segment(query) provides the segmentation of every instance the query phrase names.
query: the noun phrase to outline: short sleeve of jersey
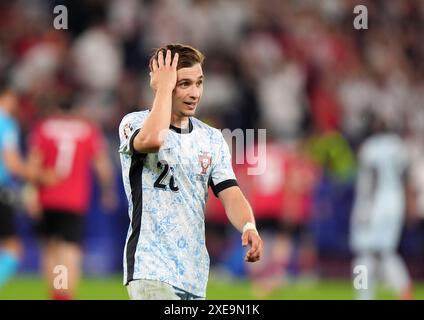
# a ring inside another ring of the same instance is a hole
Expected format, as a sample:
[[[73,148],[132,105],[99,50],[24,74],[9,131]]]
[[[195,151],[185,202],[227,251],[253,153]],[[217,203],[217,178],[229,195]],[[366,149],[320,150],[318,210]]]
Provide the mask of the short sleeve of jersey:
[[[238,185],[236,179],[232,166],[231,156],[228,145],[221,133],[220,132],[221,144],[217,155],[216,160],[213,165],[209,181],[209,185],[210,185],[215,196],[218,196],[218,193],[230,187]]]
[[[138,132],[139,132],[147,117],[148,111],[143,111],[141,112],[137,112],[131,113],[125,116],[122,120],[119,127],[119,133],[120,143],[119,152],[123,154],[130,155],[130,156],[135,152],[133,148],[133,141]]]
[[[2,133],[0,136],[0,142],[1,150],[9,150],[14,149],[14,150],[18,149],[19,139],[18,134],[19,136],[18,128],[16,124],[12,121],[6,121],[3,126]]]

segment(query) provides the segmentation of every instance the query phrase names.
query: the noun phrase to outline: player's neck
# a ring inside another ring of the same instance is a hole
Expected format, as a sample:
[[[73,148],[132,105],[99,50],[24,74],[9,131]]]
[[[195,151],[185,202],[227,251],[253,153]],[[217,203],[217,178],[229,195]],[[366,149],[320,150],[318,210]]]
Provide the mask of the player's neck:
[[[171,117],[171,122],[170,124],[175,127],[183,129],[187,129],[189,126],[189,117],[183,116],[178,116],[174,114],[172,114]]]

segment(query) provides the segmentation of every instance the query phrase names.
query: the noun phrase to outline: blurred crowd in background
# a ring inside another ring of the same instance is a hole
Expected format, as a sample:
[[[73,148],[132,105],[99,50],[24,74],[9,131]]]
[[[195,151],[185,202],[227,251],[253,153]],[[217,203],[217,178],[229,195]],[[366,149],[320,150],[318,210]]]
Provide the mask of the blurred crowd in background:
[[[115,215],[104,215],[96,198],[96,185],[87,229],[86,272],[120,272],[123,246],[128,223],[126,203],[121,183],[118,155],[118,125],[124,114],[149,107],[153,97],[149,84],[148,60],[153,49],[170,42],[190,44],[206,54],[204,93],[197,116],[214,127],[234,129],[267,128],[267,140],[266,173],[254,176],[245,174],[248,164],[234,164],[240,183],[253,206],[260,230],[264,230],[264,239],[270,243],[268,256],[275,260],[267,270],[244,270],[238,234],[229,226],[222,208],[211,195],[207,215],[207,235],[213,266],[238,275],[276,272],[272,268],[287,268],[289,275],[304,269],[315,275],[346,276],[350,275],[349,219],[355,194],[356,158],[359,146],[368,135],[370,114],[377,115],[401,135],[410,155],[409,171],[416,190],[415,205],[408,205],[400,249],[414,277],[418,278],[424,275],[424,93],[424,2],[417,0],[366,1],[344,0],[302,0],[290,1],[268,0],[156,0],[62,1],[33,0],[29,1],[0,1],[0,73],[9,73],[19,93],[20,105],[17,117],[22,129],[23,145],[35,122],[47,115],[68,89],[66,85],[71,79],[77,95],[78,112],[101,127],[108,141],[110,156],[115,166],[120,199]],[[37,255],[26,217],[20,215],[20,231],[26,242],[27,249],[22,270],[35,270]],[[368,30],[355,30],[353,9],[359,3],[368,8]],[[64,4],[68,12],[68,30],[55,30],[53,8]]]

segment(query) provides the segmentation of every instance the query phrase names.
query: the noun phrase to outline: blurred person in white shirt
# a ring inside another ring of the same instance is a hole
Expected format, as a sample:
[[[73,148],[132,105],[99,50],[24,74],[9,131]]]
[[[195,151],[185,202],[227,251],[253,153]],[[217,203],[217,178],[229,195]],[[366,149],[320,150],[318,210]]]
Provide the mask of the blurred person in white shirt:
[[[351,218],[350,241],[351,247],[354,254],[353,271],[357,270],[358,265],[366,268],[367,284],[364,288],[357,288],[357,299],[374,299],[377,281],[383,280],[403,299],[412,299],[412,283],[405,263],[397,252],[405,215],[405,179],[408,162],[405,145],[401,137],[394,133],[390,132],[386,124],[381,118],[371,117],[372,133],[362,144],[359,151],[359,165],[356,189],[356,195]]]

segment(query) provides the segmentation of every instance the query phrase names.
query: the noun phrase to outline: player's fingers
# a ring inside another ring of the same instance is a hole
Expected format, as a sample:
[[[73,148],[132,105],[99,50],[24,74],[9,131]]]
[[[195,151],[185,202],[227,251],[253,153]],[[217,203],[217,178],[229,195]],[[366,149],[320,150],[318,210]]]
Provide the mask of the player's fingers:
[[[171,52],[172,51],[168,50],[166,52],[165,62],[165,66],[171,66]]]
[[[258,254],[256,255],[251,258],[251,262],[255,262],[260,260],[260,255]]]
[[[153,72],[157,70],[158,68],[158,64],[157,59],[153,59],[152,64],[152,68]]]
[[[178,53],[175,53],[173,59],[172,63],[172,67],[176,69],[178,62],[179,57]]]
[[[253,236],[251,241],[252,243],[252,251],[256,251],[255,252],[259,250],[260,244],[260,240],[257,236]]]
[[[258,250],[254,251],[252,250],[248,253],[247,257],[249,262],[254,262],[259,260],[262,252],[259,248]]]
[[[158,57],[158,64],[159,68],[163,67],[164,63],[164,59],[162,49],[160,52],[159,50]]]
[[[261,239],[258,243],[258,245],[255,251],[255,255],[260,256],[262,254],[263,248],[262,242]]]
[[[259,260],[262,253],[262,241],[257,235],[252,241],[252,247],[249,251],[247,255],[250,260],[255,261]]]
[[[250,262],[250,258],[251,259],[249,255],[247,254],[246,253],[244,260],[246,262]]]
[[[247,252],[248,256],[252,257],[257,255],[258,253],[259,255],[259,244],[256,242],[255,242],[252,244],[252,248]]]
[[[259,248],[257,252],[256,259],[255,261],[259,261],[262,255],[263,251],[263,243],[261,239],[259,246]]]
[[[261,239],[258,234],[257,232],[252,230],[252,231],[249,232],[249,243],[251,244],[252,248],[252,249],[256,250],[259,246],[261,241]]]
[[[248,232],[244,232],[242,235],[242,246],[244,247],[248,245]]]
[[[247,254],[245,257],[245,261],[248,262],[255,262],[259,260],[260,260],[260,254]]]

